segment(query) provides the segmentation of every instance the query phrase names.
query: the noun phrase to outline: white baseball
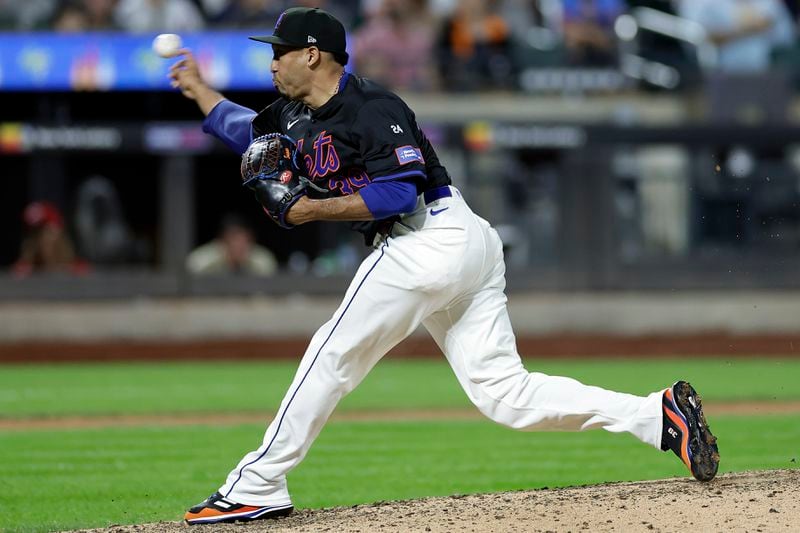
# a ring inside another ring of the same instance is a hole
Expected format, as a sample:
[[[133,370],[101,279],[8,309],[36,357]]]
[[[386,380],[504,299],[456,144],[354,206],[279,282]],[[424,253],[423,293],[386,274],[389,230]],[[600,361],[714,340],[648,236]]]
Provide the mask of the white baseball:
[[[173,57],[182,46],[182,40],[179,35],[171,33],[166,33],[164,34],[160,34],[155,37],[152,44],[152,48],[155,53],[161,57],[166,58]]]

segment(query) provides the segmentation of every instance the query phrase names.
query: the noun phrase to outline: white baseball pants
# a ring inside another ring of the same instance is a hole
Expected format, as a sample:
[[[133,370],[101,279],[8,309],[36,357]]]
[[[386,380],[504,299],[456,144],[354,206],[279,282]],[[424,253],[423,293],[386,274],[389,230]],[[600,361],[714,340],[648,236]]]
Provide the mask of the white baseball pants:
[[[643,398],[584,385],[575,380],[527,371],[520,360],[506,307],[505,272],[501,241],[489,224],[471,211],[456,188],[448,188],[451,195],[426,204],[421,196],[415,210],[393,226],[392,234],[379,242],[373,252],[363,261],[334,316],[315,333],[276,416],[265,432],[262,446],[246,455],[230,474],[219,492],[228,498],[242,504],[279,506],[291,503],[285,475],[301,461],[341,398],[354,389],[384,354],[423,324],[443,351],[464,391],[481,412],[496,422],[520,430],[581,430],[601,427],[612,432],[626,432],[659,449],[662,427],[661,390]]]

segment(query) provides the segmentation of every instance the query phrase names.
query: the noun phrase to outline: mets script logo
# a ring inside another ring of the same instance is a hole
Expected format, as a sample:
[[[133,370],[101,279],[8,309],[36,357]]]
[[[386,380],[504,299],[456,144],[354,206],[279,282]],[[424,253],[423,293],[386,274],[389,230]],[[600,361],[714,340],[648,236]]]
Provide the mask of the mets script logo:
[[[333,140],[332,135],[327,135],[324,129],[313,143],[313,154],[305,154],[304,157],[310,180],[315,180],[323,177],[331,173],[338,171],[340,167],[340,159],[333,144]],[[303,146],[303,138],[297,142],[297,149],[302,152]]]

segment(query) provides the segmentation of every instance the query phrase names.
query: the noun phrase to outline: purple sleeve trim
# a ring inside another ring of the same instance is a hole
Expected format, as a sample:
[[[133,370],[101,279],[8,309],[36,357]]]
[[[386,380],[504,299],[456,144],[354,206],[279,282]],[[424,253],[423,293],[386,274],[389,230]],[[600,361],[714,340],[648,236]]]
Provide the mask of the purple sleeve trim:
[[[373,183],[377,182],[381,182],[405,178],[412,177],[422,177],[423,179],[427,179],[427,176],[425,172],[420,170],[413,170],[392,174],[386,175],[373,178]]]
[[[417,189],[413,183],[405,181],[390,181],[388,182],[374,182],[360,190],[360,194],[370,212],[377,221],[395,215],[413,211],[417,201]]]
[[[252,140],[252,121],[257,114],[252,110],[224,99],[211,110],[204,120],[202,127],[203,131],[220,139],[230,148],[240,154],[244,153]]]

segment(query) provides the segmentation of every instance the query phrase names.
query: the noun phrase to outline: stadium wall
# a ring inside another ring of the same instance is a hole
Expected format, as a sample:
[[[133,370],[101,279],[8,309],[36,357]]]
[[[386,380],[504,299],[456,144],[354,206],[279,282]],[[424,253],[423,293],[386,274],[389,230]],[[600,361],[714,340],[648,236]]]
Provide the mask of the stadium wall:
[[[127,301],[51,302],[0,302],[0,338],[4,343],[40,341],[77,342],[119,340],[162,340],[173,341],[242,338],[263,339],[310,335],[333,314],[340,300],[336,296],[315,297],[298,295],[279,298],[263,297],[241,298],[143,299]],[[654,335],[693,335],[714,332],[736,335],[800,335],[800,292],[707,292],[687,291],[664,293],[513,293],[509,299],[509,312],[518,336],[536,336],[562,334],[629,336]]]

